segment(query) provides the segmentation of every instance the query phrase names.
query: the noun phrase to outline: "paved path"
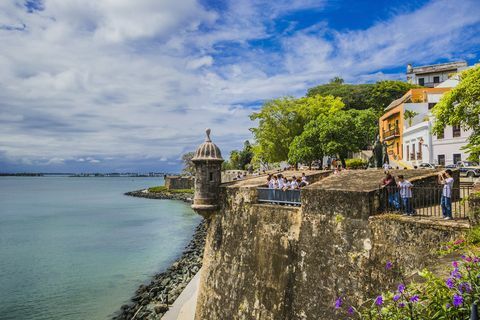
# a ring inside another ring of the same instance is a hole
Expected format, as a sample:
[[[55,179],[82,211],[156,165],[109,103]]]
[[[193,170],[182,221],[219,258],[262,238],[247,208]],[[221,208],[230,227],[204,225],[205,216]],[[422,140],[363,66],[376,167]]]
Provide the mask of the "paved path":
[[[194,320],[198,291],[200,276],[202,270],[201,268],[188,284],[170,308],[168,312],[162,317],[162,320]]]

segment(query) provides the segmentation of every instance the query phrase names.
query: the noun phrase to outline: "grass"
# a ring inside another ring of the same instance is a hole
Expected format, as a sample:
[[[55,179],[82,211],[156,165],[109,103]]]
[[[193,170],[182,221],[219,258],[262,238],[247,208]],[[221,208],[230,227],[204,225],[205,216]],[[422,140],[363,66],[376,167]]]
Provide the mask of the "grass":
[[[156,186],[148,189],[149,192],[154,193],[168,193],[173,194],[186,193],[193,194],[195,190],[191,189],[175,189],[169,190],[164,186]]]

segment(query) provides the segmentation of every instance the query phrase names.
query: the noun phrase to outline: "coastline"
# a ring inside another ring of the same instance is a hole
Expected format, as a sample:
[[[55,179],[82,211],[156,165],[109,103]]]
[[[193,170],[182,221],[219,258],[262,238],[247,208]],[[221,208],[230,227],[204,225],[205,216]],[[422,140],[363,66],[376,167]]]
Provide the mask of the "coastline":
[[[193,194],[187,193],[180,193],[158,192],[146,192],[147,189],[143,189],[141,190],[137,190],[124,193],[124,195],[136,197],[139,197],[151,199],[157,199],[178,200],[183,201],[188,203],[192,203],[193,201]]]
[[[158,320],[166,313],[193,277],[195,276],[202,266],[203,257],[207,227],[207,220],[202,220],[196,228],[191,240],[184,250],[179,258],[169,267],[165,271],[155,274],[148,284],[142,284],[138,288],[128,304],[122,305],[119,311],[113,315],[112,319],[119,320],[141,319]],[[125,193],[125,195],[154,199],[167,199],[191,202],[191,194],[146,193],[140,190]]]

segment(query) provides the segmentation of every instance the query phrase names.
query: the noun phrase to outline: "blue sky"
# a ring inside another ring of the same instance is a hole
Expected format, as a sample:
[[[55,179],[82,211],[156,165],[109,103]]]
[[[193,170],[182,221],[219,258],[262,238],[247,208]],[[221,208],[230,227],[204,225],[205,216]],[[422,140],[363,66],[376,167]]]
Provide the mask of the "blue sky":
[[[7,0],[0,3],[0,171],[39,171],[46,172],[177,171],[181,154],[194,149],[203,139],[204,129],[211,126],[213,138],[227,157],[230,150],[241,147],[245,139],[251,138],[248,128],[253,125],[247,116],[266,100],[287,95],[302,96],[309,87],[326,82],[337,75],[352,83],[374,82],[383,79],[404,79],[406,63],[418,65],[463,59],[474,65],[480,58],[480,2],[475,0],[449,1],[362,1],[318,0],[278,1],[132,0]]]

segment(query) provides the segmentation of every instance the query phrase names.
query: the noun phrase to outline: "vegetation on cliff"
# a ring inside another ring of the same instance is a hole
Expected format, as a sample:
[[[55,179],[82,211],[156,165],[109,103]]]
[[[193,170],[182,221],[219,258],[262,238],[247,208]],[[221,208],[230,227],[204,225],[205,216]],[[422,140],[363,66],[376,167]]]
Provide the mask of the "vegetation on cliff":
[[[152,187],[148,188],[148,192],[153,193],[166,193],[179,194],[184,193],[193,194],[195,190],[191,189],[168,189],[164,186],[154,186],[156,187]]]
[[[383,293],[357,307],[348,305],[348,296],[341,296],[335,302],[334,306],[339,316],[347,316],[347,318],[377,320],[382,319],[401,320],[427,319],[431,320],[458,319],[470,319],[470,313],[471,305],[479,301],[480,297],[480,259],[479,255],[480,233],[479,227],[470,230],[465,239],[460,239],[444,244],[438,254],[443,255],[461,252],[469,253],[461,255],[461,259],[452,261],[451,266],[447,267],[448,276],[443,277],[425,269],[419,273],[422,281],[408,283],[403,276],[402,267],[388,261],[384,270],[398,279],[398,285],[395,290]]]

